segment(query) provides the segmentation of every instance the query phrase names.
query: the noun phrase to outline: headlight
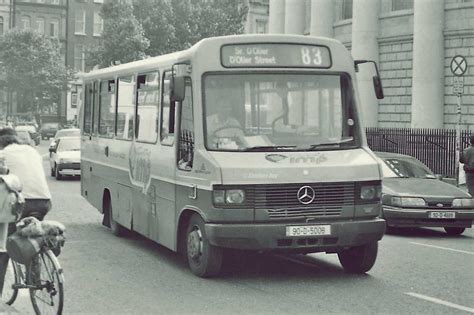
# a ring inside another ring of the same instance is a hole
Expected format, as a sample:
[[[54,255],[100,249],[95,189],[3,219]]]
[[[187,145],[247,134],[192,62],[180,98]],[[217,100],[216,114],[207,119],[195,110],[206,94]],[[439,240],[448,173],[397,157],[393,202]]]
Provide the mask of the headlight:
[[[380,199],[381,195],[381,189],[380,185],[364,185],[366,186],[361,186],[360,193],[360,199],[363,200],[369,200]]]
[[[391,200],[392,205],[402,207],[408,207],[412,206],[413,207],[417,207],[426,206],[426,202],[423,198],[409,197],[392,197]]]
[[[213,200],[214,204],[219,205],[223,205],[240,204],[244,203],[245,199],[245,194],[244,190],[238,189],[230,189],[228,190],[214,190],[213,193]]]
[[[474,199],[470,198],[462,198],[458,199],[454,199],[452,203],[452,206],[455,207],[474,207]]]

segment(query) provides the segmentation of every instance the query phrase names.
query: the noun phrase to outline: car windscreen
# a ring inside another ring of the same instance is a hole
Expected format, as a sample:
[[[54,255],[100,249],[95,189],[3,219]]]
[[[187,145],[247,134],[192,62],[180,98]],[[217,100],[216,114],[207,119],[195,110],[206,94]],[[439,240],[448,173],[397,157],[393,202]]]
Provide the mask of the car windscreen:
[[[80,130],[78,129],[64,129],[57,131],[57,132],[54,138],[56,139],[60,137],[65,137],[80,136]]]
[[[80,151],[80,139],[78,138],[73,138],[71,139],[61,139],[58,146],[57,150],[58,152],[69,151]]]
[[[431,170],[419,161],[413,158],[383,158],[384,164],[382,168],[384,178],[385,177],[400,177],[423,178],[434,178],[435,176]]]

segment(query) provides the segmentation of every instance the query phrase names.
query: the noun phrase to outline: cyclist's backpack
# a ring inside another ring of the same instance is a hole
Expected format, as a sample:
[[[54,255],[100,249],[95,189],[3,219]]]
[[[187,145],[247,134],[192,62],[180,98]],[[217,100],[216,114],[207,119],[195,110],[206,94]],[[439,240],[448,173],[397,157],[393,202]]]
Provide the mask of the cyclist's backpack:
[[[11,174],[7,175],[0,175],[0,222],[5,223],[11,222],[15,222],[21,215],[24,208],[24,199],[21,193],[22,186],[17,176]]]

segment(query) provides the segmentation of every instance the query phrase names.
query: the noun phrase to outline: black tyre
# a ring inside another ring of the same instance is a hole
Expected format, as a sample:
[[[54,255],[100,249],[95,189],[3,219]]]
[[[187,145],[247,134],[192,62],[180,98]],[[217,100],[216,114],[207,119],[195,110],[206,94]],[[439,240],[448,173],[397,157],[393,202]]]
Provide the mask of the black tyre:
[[[55,176],[56,180],[61,180],[62,178],[62,176],[59,172],[59,170],[57,166],[55,164],[54,170],[55,168]]]
[[[62,270],[54,254],[49,250],[41,252],[37,255],[37,267],[32,267],[31,263],[27,274],[27,283],[35,287],[30,288],[30,296],[32,304],[36,314],[62,314],[64,299],[64,294]]]
[[[53,168],[51,168],[51,175],[50,173],[51,177],[55,177],[55,169]]]
[[[8,305],[12,305],[16,299],[18,295],[18,289],[15,285],[20,283],[21,279],[19,273],[19,268],[21,267],[10,259],[9,258],[5,275],[1,300]]]
[[[375,263],[378,251],[378,242],[374,242],[360,246],[354,247],[338,252],[338,256],[341,264],[346,272],[360,274],[365,273],[371,269]]]
[[[110,227],[112,234],[119,237],[124,236],[126,232],[126,229],[121,225],[113,219],[113,214],[111,202],[110,204],[109,202],[108,209],[106,209],[106,213],[108,220],[108,226]]]
[[[453,236],[458,236],[462,234],[465,230],[465,228],[455,227],[446,227],[444,228],[447,234]]]
[[[186,255],[189,267],[194,274],[200,277],[210,277],[219,274],[221,270],[223,258],[223,249],[210,244],[205,231],[203,219],[197,214],[193,214],[190,219],[188,224],[186,236]]]

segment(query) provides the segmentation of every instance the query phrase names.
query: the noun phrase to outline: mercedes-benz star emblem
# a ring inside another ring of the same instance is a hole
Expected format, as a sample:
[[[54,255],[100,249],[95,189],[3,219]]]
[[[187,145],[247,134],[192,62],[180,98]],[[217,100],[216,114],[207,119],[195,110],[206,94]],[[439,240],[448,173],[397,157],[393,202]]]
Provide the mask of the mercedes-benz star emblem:
[[[298,190],[297,195],[297,197],[300,203],[307,205],[313,202],[315,198],[315,192],[313,188],[309,186],[303,186]]]

